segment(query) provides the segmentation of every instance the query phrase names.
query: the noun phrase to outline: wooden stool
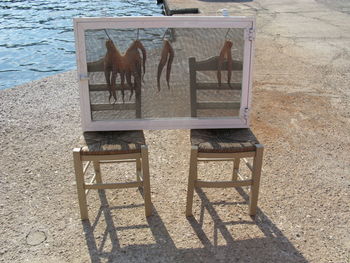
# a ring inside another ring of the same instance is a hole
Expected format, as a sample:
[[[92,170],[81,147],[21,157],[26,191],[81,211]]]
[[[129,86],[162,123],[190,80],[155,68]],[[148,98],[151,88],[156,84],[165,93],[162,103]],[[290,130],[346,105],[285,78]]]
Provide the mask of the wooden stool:
[[[124,188],[143,187],[143,191],[145,203],[145,212],[146,216],[150,216],[152,212],[151,203],[148,151],[145,141],[143,131],[107,131],[103,132],[84,132],[81,142],[82,147],[73,149],[73,155],[77,188],[80,210],[82,220],[88,219],[88,213],[86,195],[90,189],[111,189]],[[132,182],[118,183],[103,183],[101,175],[100,166],[101,163],[110,163],[112,162],[136,162],[136,181]],[[84,176],[91,161],[93,163],[95,174],[90,183],[85,183]],[[84,161],[88,162],[83,166]]]
[[[192,216],[192,210],[194,187],[213,188],[222,188],[244,186],[250,186],[249,210],[249,214],[253,216],[256,214],[259,189],[260,178],[262,166],[263,150],[263,145],[259,143],[250,129],[214,129],[210,130],[192,130],[190,135],[191,143],[190,169],[189,174],[186,211],[186,216]],[[197,161],[234,161],[232,179],[228,181],[206,181],[198,180],[197,169]],[[247,166],[252,171],[252,176],[250,180],[243,179],[239,172],[239,165],[242,157]],[[249,164],[245,158],[253,156],[253,165]]]

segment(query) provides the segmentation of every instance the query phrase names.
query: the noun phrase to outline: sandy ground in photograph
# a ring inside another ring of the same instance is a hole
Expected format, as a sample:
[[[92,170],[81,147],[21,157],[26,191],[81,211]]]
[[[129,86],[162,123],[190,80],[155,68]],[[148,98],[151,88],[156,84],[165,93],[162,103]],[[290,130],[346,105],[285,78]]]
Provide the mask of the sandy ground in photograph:
[[[350,88],[350,5],[344,1],[306,0],[258,0],[254,1],[168,0],[170,8],[198,7],[203,15],[216,15],[225,7],[231,15],[255,15],[257,19],[256,47],[254,67],[254,85],[251,126],[256,136],[266,146],[261,184],[258,215],[254,220],[247,215],[247,189],[210,189],[196,191],[194,205],[194,217],[188,219],[184,216],[190,148],[189,130],[177,130],[145,131],[149,152],[153,209],[153,216],[145,219],[142,195],[137,189],[93,192],[88,197],[90,221],[81,222],[78,207],[72,159],[72,151],[81,136],[78,86],[74,71],[39,80],[17,87],[0,91],[0,262],[318,262],[350,263],[350,160],[349,156],[350,142]],[[111,181],[133,180],[135,167],[130,164],[103,167],[104,179]],[[231,162],[199,166],[200,178],[229,178],[232,171]]]

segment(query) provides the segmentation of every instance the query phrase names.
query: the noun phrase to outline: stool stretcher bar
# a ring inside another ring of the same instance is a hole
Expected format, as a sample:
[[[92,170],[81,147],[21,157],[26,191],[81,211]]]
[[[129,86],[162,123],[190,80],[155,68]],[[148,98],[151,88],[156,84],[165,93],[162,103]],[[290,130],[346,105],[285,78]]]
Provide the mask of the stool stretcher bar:
[[[232,161],[236,158],[198,158],[198,161],[204,162],[219,161]]]
[[[128,162],[136,162],[137,159],[127,159],[125,160],[121,160],[107,161],[100,161],[101,164],[112,163]]]
[[[206,162],[223,161],[234,161],[235,157],[231,157],[233,158],[198,158],[197,161],[200,162]],[[251,170],[249,171],[253,171],[253,167],[252,166],[246,158],[242,158],[247,167]]]
[[[212,188],[226,188],[242,186],[248,186],[252,185],[252,180],[231,181],[206,181],[196,180],[195,183],[195,187]]]
[[[210,159],[214,158],[216,159],[237,158],[254,157],[256,153],[257,152],[254,151],[250,152],[232,153],[205,153],[201,152],[197,153],[197,158],[210,158]]]
[[[141,154],[139,153],[133,153],[131,154],[127,154],[109,155],[81,155],[81,160],[84,161],[92,161],[109,160],[116,160],[133,159],[140,158]]]
[[[112,183],[94,184],[88,184],[90,183],[85,184],[84,188],[87,189],[112,189],[129,188],[133,188],[140,187],[142,186],[142,182],[128,182],[124,183]]]

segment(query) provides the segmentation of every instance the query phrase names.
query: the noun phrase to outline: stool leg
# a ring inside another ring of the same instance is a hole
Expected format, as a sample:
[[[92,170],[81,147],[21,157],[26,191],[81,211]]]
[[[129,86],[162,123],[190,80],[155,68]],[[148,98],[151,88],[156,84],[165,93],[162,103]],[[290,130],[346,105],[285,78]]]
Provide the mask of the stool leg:
[[[140,176],[141,172],[141,166],[142,168],[141,163],[141,162],[140,158],[137,158],[136,161],[136,176],[137,182],[140,182],[141,180]]]
[[[197,171],[197,159],[198,147],[196,146],[192,146],[191,150],[190,161],[190,165],[188,183],[187,197],[186,210],[186,216],[192,216],[193,196],[194,195],[195,181],[196,181],[198,176]]]
[[[86,198],[84,186],[84,180],[83,165],[80,156],[80,148],[75,148],[73,151],[73,155],[75,172],[77,189],[79,203],[81,218],[83,220],[89,219],[88,218],[87,202]]]
[[[235,158],[234,161],[233,172],[232,177],[232,181],[236,181],[238,178],[238,174],[240,162],[240,158]]]
[[[102,179],[101,174],[100,164],[99,161],[93,161],[93,163],[95,174],[96,182],[98,183],[102,183]]]
[[[150,183],[149,166],[148,153],[148,149],[146,145],[142,145],[141,148],[141,156],[142,160],[141,164],[142,164],[143,184],[143,189],[145,204],[145,213],[146,217],[152,215],[152,207],[151,198]]]
[[[249,214],[252,216],[256,215],[257,206],[259,190],[260,180],[261,171],[262,167],[263,153],[263,149],[264,149],[263,145],[258,144],[257,146],[256,144],[256,154],[254,158],[253,164],[252,181],[253,181],[251,186],[250,195],[249,210]]]

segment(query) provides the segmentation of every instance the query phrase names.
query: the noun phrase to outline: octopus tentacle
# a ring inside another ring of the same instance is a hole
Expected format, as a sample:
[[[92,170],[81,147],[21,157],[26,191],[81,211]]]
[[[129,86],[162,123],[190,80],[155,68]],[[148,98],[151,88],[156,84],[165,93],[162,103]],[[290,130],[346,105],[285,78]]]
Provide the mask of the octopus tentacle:
[[[142,79],[144,78],[145,72],[146,71],[145,66],[146,61],[147,57],[146,51],[143,45],[140,40],[135,40],[134,42],[137,48],[141,50],[142,54],[142,60],[143,72]]]
[[[125,102],[124,97],[125,97],[125,93],[124,89],[125,85],[124,87],[125,81],[125,72],[121,72],[120,74],[121,78],[121,90],[123,103]]]
[[[160,79],[162,71],[167,61],[168,57],[168,48],[166,44],[166,40],[164,40],[163,44],[163,48],[161,54],[161,58],[158,65],[157,76],[157,83],[158,91],[160,91]]]
[[[116,102],[117,99],[115,83],[118,71],[118,62],[117,60],[120,55],[119,51],[116,48],[112,40],[107,40],[105,44],[107,49],[107,52],[104,59],[104,70],[107,86],[107,88],[109,92],[109,103],[112,95]]]
[[[138,62],[135,66],[134,71],[133,69],[134,79],[134,89],[137,90],[135,89],[140,89],[141,87],[141,64],[139,63]]]
[[[145,70],[145,65],[147,57],[146,49],[145,48],[140,40],[135,40],[130,46],[126,52],[126,55],[131,53],[135,51],[139,52],[140,49],[142,56],[143,74],[142,78],[143,77],[144,77],[146,69]],[[138,60],[140,60],[139,58]],[[139,57],[139,54],[138,55]]]
[[[134,78],[134,91],[136,88],[136,82],[138,79],[138,75],[140,78],[140,88],[141,86],[141,75],[143,78],[145,71],[145,64],[147,57],[146,51],[143,45],[140,40],[135,40],[130,46],[126,52],[124,56],[127,62],[127,69]],[[133,94],[133,90],[131,90],[131,91],[130,100]],[[143,76],[142,75],[142,70],[141,63],[142,61],[143,71]],[[142,54],[142,59],[139,51],[140,50]]]
[[[232,43],[231,41],[227,41],[229,42],[228,45],[229,48],[227,50],[227,69],[228,73],[227,74],[228,78],[227,82],[229,86],[230,87],[231,87],[231,83],[232,69],[233,65],[231,49],[232,47]]]
[[[111,86],[109,100],[110,102],[111,95],[112,95],[115,101],[114,102],[118,101],[117,100],[116,91],[116,83],[115,85],[117,74],[116,72],[112,72],[111,81],[112,82],[110,88]]]
[[[227,62],[228,78],[228,84],[230,85],[232,70],[232,58],[231,51],[232,45],[233,45],[231,41],[227,40],[226,40],[220,52],[220,54],[218,60],[218,67],[217,76],[219,88],[221,85],[221,71],[223,63],[224,63],[225,57],[227,58]]]
[[[142,75],[141,63],[137,62],[136,61],[135,67],[133,72],[134,74],[134,87],[135,91],[137,89],[141,89],[142,84],[141,81],[141,73]],[[133,94],[131,94],[130,99],[132,95]]]
[[[109,102],[111,98],[112,97],[111,88],[111,84],[110,80],[111,76],[111,70],[105,67],[104,72],[107,85],[107,87],[109,94]]]
[[[131,72],[127,72],[126,75],[126,79],[127,83],[130,88],[130,92],[131,92],[129,99],[130,100],[133,94],[134,87],[131,80],[131,76],[132,76]]]
[[[167,41],[169,48],[169,56],[167,65],[166,78],[168,88],[170,89],[169,83],[170,79],[171,68],[174,57],[174,51],[172,47],[168,41]]]
[[[107,52],[105,57],[104,60],[104,71],[107,87],[109,94],[109,103],[112,96],[111,89],[111,74],[112,68],[111,63],[112,59],[111,58],[111,54],[108,50],[108,47],[106,42],[107,50]]]
[[[166,63],[167,63],[167,69],[166,78],[168,86],[169,88],[169,83],[171,70],[171,66],[173,61],[174,55],[174,51],[169,41],[165,39],[164,41],[163,39],[163,46],[161,54],[161,58],[158,65],[157,79],[157,83],[158,91],[160,91],[160,79],[162,72],[163,69]]]

